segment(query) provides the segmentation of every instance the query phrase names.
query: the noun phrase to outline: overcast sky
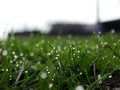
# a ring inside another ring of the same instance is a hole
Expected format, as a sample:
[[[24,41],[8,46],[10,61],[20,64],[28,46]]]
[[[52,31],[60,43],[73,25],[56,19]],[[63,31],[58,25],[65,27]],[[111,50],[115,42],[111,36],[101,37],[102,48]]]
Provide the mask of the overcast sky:
[[[96,1],[98,0],[0,0],[0,38],[3,34],[3,31],[6,30],[6,32],[10,29],[12,28],[17,29],[23,27],[38,27],[44,30],[47,29],[47,26],[52,23],[57,22],[63,22],[88,23],[95,23],[96,21]],[[101,21],[105,21],[117,19],[120,19],[120,0],[99,0],[100,2],[100,19]]]

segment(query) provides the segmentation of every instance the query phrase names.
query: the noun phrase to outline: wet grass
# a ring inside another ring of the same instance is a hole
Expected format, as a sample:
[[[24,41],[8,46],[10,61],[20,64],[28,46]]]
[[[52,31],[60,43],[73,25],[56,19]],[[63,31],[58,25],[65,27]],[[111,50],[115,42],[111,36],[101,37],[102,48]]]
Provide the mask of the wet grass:
[[[74,37],[70,36],[66,37],[58,36],[57,37],[51,36],[44,36],[46,35],[31,37],[17,37],[11,36],[8,40],[4,41],[0,41],[0,89],[3,90],[36,90],[73,90],[78,86],[82,86],[87,90],[93,90],[101,86],[102,83],[106,80],[113,77],[113,73],[120,70],[120,35],[114,34],[107,34],[105,35],[95,35],[87,37],[82,37],[76,36]],[[119,75],[118,78],[120,78]]]

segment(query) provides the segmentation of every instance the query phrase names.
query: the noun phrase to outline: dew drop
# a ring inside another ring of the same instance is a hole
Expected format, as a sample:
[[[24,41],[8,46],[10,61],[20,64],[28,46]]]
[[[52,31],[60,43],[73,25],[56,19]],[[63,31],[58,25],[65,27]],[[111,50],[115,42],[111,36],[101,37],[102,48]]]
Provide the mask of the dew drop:
[[[103,61],[105,58],[106,57],[102,57]]]
[[[21,51],[20,56],[22,57],[24,55]]]
[[[47,73],[50,74],[50,72]]]
[[[100,42],[101,46],[103,43],[104,42]]]
[[[66,48],[67,47],[64,47],[64,51]]]
[[[40,46],[38,45],[40,44],[36,44],[36,47]]]
[[[11,43],[12,48],[14,45],[14,43]]]
[[[84,73],[80,72],[80,76],[81,75]]]
[[[75,90],[84,90],[84,87],[80,85],[81,86],[76,86]]]
[[[107,42],[105,42],[104,45],[107,45]]]
[[[75,56],[75,53],[72,55]]]
[[[75,47],[71,48],[74,50],[75,50]]]
[[[112,78],[112,75],[110,75],[109,78]]]
[[[113,56],[113,58],[116,58],[116,56]]]
[[[111,33],[114,34],[115,32],[114,28],[113,30],[112,28]]]
[[[12,53],[14,56],[15,52],[15,51],[13,51]]]
[[[54,81],[53,77],[51,80]]]
[[[13,75],[8,76],[11,78],[12,76]]]
[[[87,51],[87,53],[90,53],[90,51]]]
[[[20,64],[22,64],[22,61],[20,61]]]
[[[55,59],[58,60],[58,56],[56,56]]]
[[[29,71],[25,71],[26,75],[28,72]]]
[[[80,53],[80,51],[76,51],[79,53]]]
[[[57,48],[53,47],[54,50]]]
[[[19,57],[16,55],[14,55],[14,58],[17,59]]]
[[[47,73],[43,72],[41,74],[41,78],[45,79],[46,77],[47,79]]]
[[[47,52],[47,56],[50,56],[52,54],[48,53]]]
[[[2,54],[3,56],[7,56],[8,53],[7,50],[3,50]]]
[[[40,64],[40,61],[38,61],[37,64]]]
[[[16,67],[19,67],[19,64],[16,64]]]
[[[100,30],[98,33],[101,34]]]
[[[49,85],[49,88],[52,88],[53,86],[53,84],[51,82]]]
[[[34,55],[33,51],[31,54],[30,52],[30,56],[34,56]]]
[[[10,64],[11,63],[14,61],[10,60]]]
[[[5,70],[8,72],[8,69]]]
[[[77,56],[78,60],[80,57],[81,56]]]
[[[116,46],[116,43],[112,44],[115,46]]]
[[[1,70],[4,71],[4,69]]]

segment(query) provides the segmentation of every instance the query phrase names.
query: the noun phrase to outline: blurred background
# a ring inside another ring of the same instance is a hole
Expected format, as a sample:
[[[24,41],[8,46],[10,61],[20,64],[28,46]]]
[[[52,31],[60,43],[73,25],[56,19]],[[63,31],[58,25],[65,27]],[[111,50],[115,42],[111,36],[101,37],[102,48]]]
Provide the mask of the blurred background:
[[[108,31],[116,32],[120,32],[120,0],[0,0],[0,39],[6,39],[10,33],[14,33],[14,34],[19,36],[24,35],[28,35],[32,32],[34,34],[41,33],[45,33],[48,35],[59,35],[57,34],[66,35],[70,34],[73,35],[89,35],[93,33],[94,32],[99,33],[110,32]]]

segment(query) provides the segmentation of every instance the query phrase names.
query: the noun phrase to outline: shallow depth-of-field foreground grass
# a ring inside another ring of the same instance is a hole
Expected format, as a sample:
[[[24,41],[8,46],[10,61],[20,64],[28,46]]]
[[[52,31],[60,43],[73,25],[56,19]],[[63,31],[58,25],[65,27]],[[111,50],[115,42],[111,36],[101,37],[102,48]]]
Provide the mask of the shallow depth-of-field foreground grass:
[[[86,37],[73,37],[69,36],[63,37],[59,36],[55,37],[42,35],[43,36],[27,37],[9,37],[8,40],[4,41],[0,41],[0,90],[73,90],[81,86],[85,88],[87,90],[93,90],[102,86],[103,83],[107,80],[114,77],[113,73],[117,71],[118,73],[120,70],[120,35],[114,34],[107,34],[105,35],[97,35]],[[118,80],[120,78],[119,74],[118,76]],[[92,66],[96,66],[93,69]]]

